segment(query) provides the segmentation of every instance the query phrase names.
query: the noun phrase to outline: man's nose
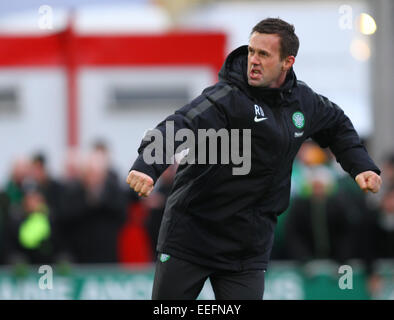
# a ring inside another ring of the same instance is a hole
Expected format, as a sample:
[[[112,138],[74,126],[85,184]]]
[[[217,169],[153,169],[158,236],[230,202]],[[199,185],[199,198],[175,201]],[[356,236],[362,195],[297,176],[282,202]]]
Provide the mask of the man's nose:
[[[259,61],[256,54],[253,54],[250,58],[250,60],[251,64],[256,65],[260,64],[259,63]]]

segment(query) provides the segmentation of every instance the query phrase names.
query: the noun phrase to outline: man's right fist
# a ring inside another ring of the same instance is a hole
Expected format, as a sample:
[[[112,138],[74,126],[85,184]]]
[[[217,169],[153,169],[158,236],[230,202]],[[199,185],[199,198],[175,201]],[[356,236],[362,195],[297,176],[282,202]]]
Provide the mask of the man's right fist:
[[[133,190],[139,194],[139,196],[149,196],[149,195],[153,189],[154,182],[152,178],[149,176],[141,172],[135,170],[131,170],[129,174],[126,180],[126,181],[130,186]]]

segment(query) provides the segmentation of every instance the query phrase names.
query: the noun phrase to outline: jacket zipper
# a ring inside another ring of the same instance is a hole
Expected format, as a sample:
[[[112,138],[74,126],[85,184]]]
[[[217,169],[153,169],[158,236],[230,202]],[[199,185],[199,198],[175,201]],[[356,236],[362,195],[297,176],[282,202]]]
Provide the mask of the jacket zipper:
[[[281,117],[282,118],[281,120],[286,124],[282,126],[285,130],[285,137],[287,145],[286,151],[284,155],[285,155],[284,159],[286,160],[289,155],[291,147],[290,134],[290,130],[287,119],[286,118],[285,112],[283,111],[283,107],[280,107]]]
[[[274,108],[273,107],[273,112],[280,128],[280,134],[282,135],[283,143],[284,148],[282,149],[284,153],[280,152],[280,156],[284,158],[285,160],[289,152],[290,146],[289,132],[289,128],[283,111],[283,107],[279,106]],[[283,159],[282,161],[278,161],[279,164],[281,164],[285,161]]]

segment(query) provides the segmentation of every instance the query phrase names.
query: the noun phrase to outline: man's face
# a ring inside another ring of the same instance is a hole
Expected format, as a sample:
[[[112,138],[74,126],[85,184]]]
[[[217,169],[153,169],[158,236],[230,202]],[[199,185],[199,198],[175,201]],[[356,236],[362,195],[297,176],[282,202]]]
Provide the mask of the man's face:
[[[283,73],[287,71],[283,69],[286,67],[286,59],[281,62],[280,55],[280,37],[276,34],[266,34],[254,32],[250,38],[248,49],[248,63],[247,76],[249,85],[256,87],[274,87],[281,75],[283,78]]]

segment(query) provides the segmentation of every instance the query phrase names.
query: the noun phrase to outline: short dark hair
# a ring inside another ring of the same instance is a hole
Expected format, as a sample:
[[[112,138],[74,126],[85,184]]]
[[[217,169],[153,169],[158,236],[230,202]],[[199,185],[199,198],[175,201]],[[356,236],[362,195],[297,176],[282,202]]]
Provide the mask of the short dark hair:
[[[34,164],[38,164],[42,166],[43,168],[46,164],[46,158],[44,154],[40,152],[36,153],[32,156],[32,161]]]
[[[295,57],[297,55],[299,47],[299,40],[295,32],[295,27],[285,21],[278,18],[268,18],[259,22],[252,30],[251,35],[255,32],[267,34],[277,34],[280,38],[280,56],[281,60],[285,59],[286,57],[291,55]]]

